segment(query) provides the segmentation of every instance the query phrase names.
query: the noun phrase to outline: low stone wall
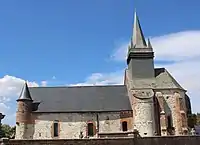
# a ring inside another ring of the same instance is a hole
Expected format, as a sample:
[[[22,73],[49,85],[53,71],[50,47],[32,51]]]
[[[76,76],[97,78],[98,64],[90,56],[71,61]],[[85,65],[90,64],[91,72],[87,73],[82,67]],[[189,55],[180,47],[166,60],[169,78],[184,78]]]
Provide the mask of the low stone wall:
[[[177,137],[157,137],[137,138],[115,138],[95,139],[66,139],[68,140],[63,139],[43,140],[18,140],[12,139],[14,140],[8,140],[4,139],[0,140],[1,145],[199,145],[200,141],[200,136],[179,136],[181,137],[175,136]]]

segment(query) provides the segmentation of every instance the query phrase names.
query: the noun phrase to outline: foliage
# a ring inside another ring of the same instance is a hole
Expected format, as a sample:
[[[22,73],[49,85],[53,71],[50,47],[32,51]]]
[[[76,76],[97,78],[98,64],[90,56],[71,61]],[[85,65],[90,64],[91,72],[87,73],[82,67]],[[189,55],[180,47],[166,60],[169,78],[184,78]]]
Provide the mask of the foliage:
[[[197,115],[195,114],[189,114],[188,117],[188,125],[190,128],[194,128],[194,125],[196,125],[197,119]]]
[[[188,125],[190,128],[194,128],[195,125],[199,126],[200,124],[200,113],[196,113],[198,114],[189,114],[188,117]]]
[[[200,125],[200,113],[197,113],[196,118],[196,125]]]
[[[1,125],[1,131],[0,129],[1,132],[0,137],[10,138],[14,138],[16,127],[14,127],[16,126],[12,127],[6,124],[2,124],[4,125]]]

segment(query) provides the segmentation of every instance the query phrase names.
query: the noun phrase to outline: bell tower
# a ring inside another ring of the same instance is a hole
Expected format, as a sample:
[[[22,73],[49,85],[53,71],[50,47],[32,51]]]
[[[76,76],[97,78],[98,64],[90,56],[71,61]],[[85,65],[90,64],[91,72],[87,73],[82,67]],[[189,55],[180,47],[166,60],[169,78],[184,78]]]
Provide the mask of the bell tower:
[[[135,11],[134,23],[133,30],[133,35],[131,39],[131,42],[129,46],[128,51],[127,62],[128,68],[132,73],[132,77],[138,80],[139,81],[146,79],[152,82],[152,78],[154,78],[154,62],[153,57],[154,59],[154,53],[149,39],[148,38],[148,43],[146,44],[145,38],[143,34],[142,29],[140,24],[139,19]],[[139,85],[141,85],[140,82]],[[149,85],[148,83],[147,85]],[[144,87],[143,85],[142,87]]]
[[[150,136],[154,136],[155,132],[155,128],[154,109],[153,102],[154,92],[153,90],[155,82],[154,67],[154,53],[149,39],[147,44],[146,43],[138,17],[135,11],[133,33],[131,40],[131,42],[128,48],[127,63],[128,67],[127,71],[128,75],[129,93],[130,99],[132,103],[133,113],[134,118],[133,119],[134,129],[138,130],[139,134],[144,137]]]

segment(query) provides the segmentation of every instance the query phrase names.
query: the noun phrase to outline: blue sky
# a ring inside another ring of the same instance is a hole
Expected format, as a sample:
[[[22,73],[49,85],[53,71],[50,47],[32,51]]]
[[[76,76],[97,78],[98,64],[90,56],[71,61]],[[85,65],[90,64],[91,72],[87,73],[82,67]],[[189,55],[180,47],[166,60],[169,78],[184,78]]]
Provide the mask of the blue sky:
[[[108,61],[110,54],[116,46],[121,41],[129,39],[132,33],[132,27],[134,7],[137,6],[137,10],[146,36],[152,36],[190,29],[197,29],[199,26],[197,3],[192,5],[187,1],[177,0],[175,3],[173,0],[165,2],[160,2],[157,0],[152,0],[148,3],[144,0],[137,1],[131,0],[121,1],[123,0],[88,0],[84,1],[80,0],[67,0],[53,1],[55,0],[41,1],[26,0],[12,1],[2,1],[0,5],[0,16],[1,20],[0,25],[0,47],[1,51],[0,62],[0,76],[8,74],[17,76],[29,80],[39,81],[49,79],[53,76],[56,76],[60,82],[53,82],[58,84],[67,83],[71,83],[78,82],[92,73],[97,72],[107,72],[123,68],[124,64],[117,64],[112,61]],[[183,6],[178,7],[180,2]]]
[[[200,20],[198,19],[200,11],[199,7],[200,1],[194,0],[192,2],[185,0],[170,0],[166,1],[154,0],[134,0],[58,0],[60,1],[50,0],[37,1],[31,0],[8,0],[0,2],[0,74],[1,78],[5,80],[6,74],[13,79],[18,79],[33,81],[40,85],[43,80],[50,86],[83,83],[89,79],[90,81],[96,75],[107,75],[106,79],[112,76],[122,76],[120,73],[126,66],[125,60],[117,59],[112,59],[113,54],[121,48],[125,45],[129,41],[132,34],[132,29],[134,8],[136,7],[145,36],[150,37],[155,40],[155,46],[159,46],[157,41],[163,40],[166,36],[171,38],[169,34],[173,34],[182,38],[181,32],[184,32],[184,38],[190,34],[194,36],[200,28]],[[165,57],[161,57],[159,65],[162,66],[163,62],[176,62],[181,61],[171,57],[174,49],[170,49],[170,54]],[[187,60],[188,50],[178,48],[174,50],[180,50],[181,59]],[[191,58],[200,56],[200,53],[192,54]],[[5,102],[9,105],[16,101],[12,98],[10,102]],[[13,112],[12,106],[9,112]],[[200,46],[199,42],[195,47]],[[176,55],[180,52],[175,51]],[[199,59],[196,62],[198,65]],[[16,96],[16,94],[11,95]]]

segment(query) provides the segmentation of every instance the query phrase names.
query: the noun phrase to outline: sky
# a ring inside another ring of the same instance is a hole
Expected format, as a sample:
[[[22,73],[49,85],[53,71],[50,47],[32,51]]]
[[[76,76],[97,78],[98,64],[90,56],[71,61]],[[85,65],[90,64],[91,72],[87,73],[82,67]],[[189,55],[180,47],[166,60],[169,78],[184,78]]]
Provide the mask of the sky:
[[[29,86],[55,86],[78,85],[92,85],[123,84],[124,69],[126,68],[126,53],[128,44],[132,34],[132,30],[134,11],[136,9],[140,20],[145,37],[151,40],[155,54],[155,67],[165,67],[178,81],[188,92],[191,98],[193,112],[200,112],[199,102],[200,100],[200,86],[199,82],[200,74],[200,20],[198,19],[200,11],[198,7],[200,4],[200,0],[194,0],[191,2],[187,0],[170,0],[166,1],[154,0],[117,0],[51,0],[36,1],[32,0],[8,0],[4,1],[0,1],[0,111],[7,115],[3,122],[11,125],[15,125],[16,100],[21,90],[24,80],[28,81]]]

